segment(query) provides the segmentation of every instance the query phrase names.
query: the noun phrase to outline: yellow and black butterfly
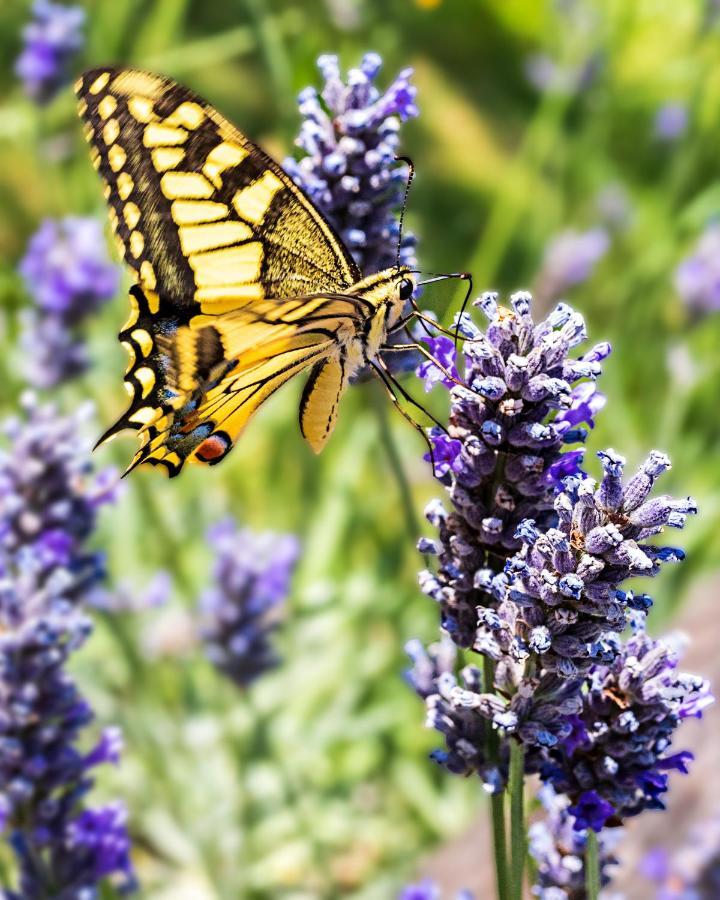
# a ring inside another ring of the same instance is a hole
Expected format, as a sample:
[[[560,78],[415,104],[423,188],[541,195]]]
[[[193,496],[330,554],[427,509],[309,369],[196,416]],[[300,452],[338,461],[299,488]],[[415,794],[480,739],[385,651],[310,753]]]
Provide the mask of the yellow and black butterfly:
[[[138,429],[141,446],[127,471],[144,462],[165,466],[172,477],[189,461],[213,465],[225,457],[257,408],[292,376],[310,370],[300,406],[300,430],[315,452],[320,452],[335,426],[338,403],[353,373],[370,364],[391,390],[391,379],[380,353],[390,333],[404,325],[403,309],[416,287],[412,271],[398,266],[364,278],[349,253],[328,222],[287,174],[205,101],[169,79],[136,70],[103,68],[86,72],[75,85],[93,163],[103,177],[111,222],[123,256],[139,281],[131,290],[131,315],[119,336],[131,359],[124,380],[131,398],[130,408],[102,437],[99,444],[127,428]]]

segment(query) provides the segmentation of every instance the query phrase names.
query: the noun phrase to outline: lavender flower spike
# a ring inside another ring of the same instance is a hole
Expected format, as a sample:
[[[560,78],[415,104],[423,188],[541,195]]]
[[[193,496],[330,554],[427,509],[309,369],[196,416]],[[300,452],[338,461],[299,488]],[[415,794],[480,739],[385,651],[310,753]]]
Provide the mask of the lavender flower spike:
[[[530,313],[531,297],[524,291],[511,296],[511,309],[498,306],[496,294],[485,294],[477,303],[490,321],[483,334],[472,326],[474,341],[464,344],[464,379],[474,392],[452,385],[450,389],[449,439],[442,433],[430,435],[443,466],[437,469],[454,509],[448,513],[439,501],[433,502],[425,514],[437,531],[438,572],[421,574],[422,590],[439,603],[443,627],[460,647],[472,647],[478,640],[478,607],[495,607],[505,594],[506,580],[502,570],[505,560],[521,546],[522,536],[517,534],[522,521],[531,516],[540,530],[555,523],[554,495],[558,477],[578,473],[582,456],[575,451],[563,453],[564,445],[583,441],[602,402],[595,393],[594,382],[601,372],[601,361],[611,350],[603,343],[576,359],[570,354],[586,337],[583,318],[566,304],[559,304],[542,323],[535,323]],[[428,374],[424,366],[420,374],[427,381]]]
[[[269,640],[271,634],[278,626],[280,609],[286,598],[299,551],[297,539],[293,535],[256,534],[248,530],[238,530],[232,520],[226,520],[211,528],[208,537],[217,550],[213,587],[201,598],[202,635],[209,660],[239,687],[247,687],[264,672],[276,666],[278,661]]]
[[[100,764],[119,761],[121,737],[116,728],[106,728],[90,752],[79,749],[80,738],[95,716],[66,670],[68,660],[86,641],[92,626],[80,607],[95,597],[102,574],[101,559],[84,546],[94,527],[98,506],[112,497],[107,485],[93,479],[77,435],[78,419],[59,419],[51,407],[39,407],[30,396],[22,399],[26,418],[5,423],[4,433],[11,438],[12,447],[0,455],[0,833],[9,843],[19,868],[19,890],[6,889],[5,900],[45,900],[50,895],[61,898],[96,897],[96,889],[109,878],[125,891],[134,886],[124,811],[118,806],[96,809],[86,807],[83,800],[93,786],[93,770]]]
[[[542,269],[539,277],[537,294],[545,300],[558,299],[565,291],[587,280],[591,275],[596,265],[606,254],[610,246],[610,237],[603,227],[596,227],[584,232],[570,231],[562,232],[549,243],[545,251]]]
[[[51,99],[68,79],[68,63],[83,44],[82,28],[85,21],[85,11],[79,6],[66,6],[46,0],[35,0],[32,7],[33,21],[23,29],[24,48],[15,65],[15,72],[23,82],[27,94],[38,103],[44,103]]]
[[[303,122],[296,142],[306,155],[299,161],[291,158],[284,161],[284,168],[306,192],[334,226],[350,250],[362,273],[370,274],[395,264],[399,226],[397,214],[403,195],[408,173],[404,165],[396,163],[401,123],[418,115],[415,99],[416,90],[411,81],[412,69],[404,69],[383,93],[374,84],[383,63],[376,53],[367,53],[357,68],[350,69],[343,80],[336,55],[323,55],[317,61],[325,83],[320,95],[314,88],[305,88],[298,97]],[[405,231],[400,252],[400,264],[416,268],[414,236]]]
[[[78,336],[78,328],[85,319],[115,294],[119,283],[119,268],[109,261],[103,231],[97,219],[69,216],[59,220],[46,219],[30,240],[19,269],[35,306],[24,316],[21,343],[24,354],[25,375],[32,385],[38,387],[52,387],[81,373],[87,365],[85,350]]]

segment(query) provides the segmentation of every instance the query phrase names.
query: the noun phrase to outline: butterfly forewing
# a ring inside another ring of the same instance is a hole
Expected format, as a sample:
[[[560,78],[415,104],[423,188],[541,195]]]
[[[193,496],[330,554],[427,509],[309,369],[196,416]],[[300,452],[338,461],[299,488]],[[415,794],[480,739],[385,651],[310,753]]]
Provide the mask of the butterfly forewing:
[[[140,430],[143,446],[133,462],[163,462],[174,475],[188,458],[205,462],[217,461],[229,449],[251,412],[283,382],[300,370],[334,355],[338,330],[356,317],[356,309],[332,307],[332,295],[344,294],[361,276],[345,247],[315,207],[282,169],[203,100],[170,80],[135,70],[97,69],[85,74],[75,86],[93,161],[105,182],[111,222],[123,256],[139,282],[131,297],[131,315],[120,336],[131,357],[126,382],[132,397],[131,407],[105,437],[129,426]],[[303,353],[284,345],[307,317],[313,329],[302,331]],[[325,295],[305,303],[305,296]]]

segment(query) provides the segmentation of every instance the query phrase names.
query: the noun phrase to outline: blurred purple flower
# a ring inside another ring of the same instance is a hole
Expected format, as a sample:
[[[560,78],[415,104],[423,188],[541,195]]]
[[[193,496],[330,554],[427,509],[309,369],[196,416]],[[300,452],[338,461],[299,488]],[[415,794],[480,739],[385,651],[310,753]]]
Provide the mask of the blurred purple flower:
[[[93,600],[91,605],[105,612],[116,614],[121,613],[140,613],[156,609],[165,605],[168,601],[172,588],[172,581],[168,572],[160,571],[153,575],[149,582],[139,589],[133,585],[122,581],[110,591],[105,592]]]
[[[720,814],[716,814],[708,819],[694,823],[681,846],[671,852],[663,847],[657,847],[650,851],[640,865],[641,874],[656,885],[656,900],[714,900],[720,896]]]
[[[117,728],[106,728],[93,748],[84,752],[78,747],[95,716],[66,669],[70,659],[90,635],[91,624],[81,607],[93,601],[103,577],[102,558],[85,546],[95,527],[98,506],[113,498],[107,479],[93,479],[86,449],[77,433],[83,414],[63,419],[49,406],[38,406],[31,397],[23,398],[23,417],[6,422],[2,430],[12,445],[0,454],[0,808],[0,829],[15,856],[19,871],[19,891],[8,888],[3,896],[11,900],[46,900],[50,884],[56,897],[95,897],[95,890],[109,875],[126,891],[135,885],[129,858],[129,844],[120,807],[93,810],[84,806],[84,799],[93,786],[95,766],[118,762],[122,743]]]
[[[33,20],[23,29],[24,49],[15,64],[15,73],[23,81],[27,95],[40,104],[49,101],[67,81],[70,60],[84,44],[82,29],[85,22],[85,11],[79,6],[66,6],[46,0],[35,0],[32,6]]]
[[[395,264],[399,225],[398,214],[408,177],[407,166],[396,161],[401,123],[419,114],[415,102],[416,88],[411,84],[412,69],[403,69],[383,94],[374,84],[383,63],[378,54],[368,53],[363,58],[359,67],[350,69],[343,80],[337,57],[329,54],[319,57],[318,66],[325,82],[320,95],[313,87],[301,91],[299,102],[303,122],[296,143],[306,154],[299,162],[292,158],[285,160],[284,167],[317,205],[341,235],[363,274],[372,274]],[[415,238],[405,230],[400,255],[401,264],[416,268]]]
[[[561,233],[550,242],[545,251],[542,267],[538,279],[538,293],[545,299],[557,299],[568,289],[585,281],[591,276],[596,265],[606,254],[610,246],[610,238],[608,233],[603,227],[596,227],[583,232],[568,230]]]
[[[675,286],[682,299],[690,308],[706,312],[720,311],[720,224],[714,223],[708,226],[700,238],[693,253],[679,264],[675,274]]]
[[[82,437],[83,426],[91,411],[89,406],[82,407],[73,416],[61,417],[52,405],[40,405],[30,392],[21,397],[21,414],[2,423],[0,431],[10,442],[10,449],[0,451],[0,549],[15,555],[24,548],[32,549],[34,558],[49,574],[62,569],[69,582],[64,588],[65,596],[88,603],[96,595],[104,576],[104,561],[102,555],[87,548],[86,541],[95,529],[99,507],[116,499],[118,479],[113,469],[94,475],[89,458],[89,444]]]
[[[267,533],[256,534],[247,529],[239,530],[229,518],[209,530],[208,538],[217,553],[213,586],[200,600],[201,632],[208,657],[215,666],[240,687],[247,687],[264,672],[276,666],[278,661],[269,639],[279,623],[279,613],[287,597],[290,580],[300,551],[296,536]]]
[[[621,184],[611,183],[601,189],[595,197],[595,205],[601,220],[609,229],[621,229],[629,225],[633,217],[633,209],[626,190]]]
[[[81,322],[115,294],[119,283],[119,268],[109,261],[102,228],[95,219],[69,216],[59,220],[46,219],[30,240],[19,269],[35,305],[25,316],[21,340],[27,377],[31,384],[40,387],[53,386],[78,374],[86,367],[85,351],[76,333]]]
[[[668,102],[660,107],[657,111],[654,120],[654,134],[659,140],[670,143],[680,138],[686,133],[688,123],[688,110],[685,104],[678,102]]]
[[[404,888],[398,896],[398,900],[442,900],[442,895],[439,886],[428,878],[420,882],[408,885]],[[463,890],[455,895],[455,900],[473,900],[473,894],[469,891]]]
[[[531,54],[525,61],[524,71],[527,82],[539,92],[563,95],[570,95],[581,92],[591,86],[597,75],[599,67],[599,61],[597,57],[590,57],[583,63],[579,65],[560,65],[548,55],[544,53]]]

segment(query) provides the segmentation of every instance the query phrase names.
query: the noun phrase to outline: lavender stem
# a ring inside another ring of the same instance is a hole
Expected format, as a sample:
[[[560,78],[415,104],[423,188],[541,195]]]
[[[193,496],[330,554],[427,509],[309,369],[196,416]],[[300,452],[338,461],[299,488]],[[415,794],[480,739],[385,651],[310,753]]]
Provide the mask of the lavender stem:
[[[600,893],[600,874],[599,853],[598,836],[596,830],[588,829],[587,840],[585,855],[585,879],[587,900],[598,900]]]
[[[526,832],[524,812],[524,747],[517,741],[513,739],[510,743],[510,764],[509,775],[510,813],[511,865],[511,900],[522,900],[524,872],[526,860]]]

